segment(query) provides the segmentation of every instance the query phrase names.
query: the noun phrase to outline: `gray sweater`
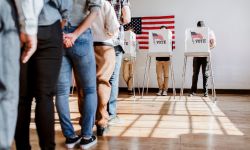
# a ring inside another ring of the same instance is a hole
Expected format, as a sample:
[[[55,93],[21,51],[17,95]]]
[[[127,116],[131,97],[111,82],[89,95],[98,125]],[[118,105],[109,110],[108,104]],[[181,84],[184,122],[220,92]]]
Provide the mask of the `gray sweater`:
[[[101,0],[71,0],[73,1],[73,5],[72,12],[70,14],[69,23],[73,26],[78,26],[86,17],[89,13],[89,12],[96,11],[100,11],[101,5]]]
[[[72,0],[44,0],[44,5],[42,10],[39,16],[38,23],[39,26],[45,26],[50,25],[54,23],[58,20],[63,20],[61,19],[68,20],[69,18],[69,16],[72,9]]]

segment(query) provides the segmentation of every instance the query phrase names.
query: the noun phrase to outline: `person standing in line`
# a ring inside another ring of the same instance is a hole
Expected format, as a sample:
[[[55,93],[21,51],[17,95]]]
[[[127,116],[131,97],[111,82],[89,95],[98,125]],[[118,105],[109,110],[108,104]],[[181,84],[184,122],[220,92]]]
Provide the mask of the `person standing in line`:
[[[193,60],[193,71],[192,84],[191,89],[189,95],[190,96],[195,96],[197,91],[197,87],[198,79],[199,75],[200,67],[202,67],[203,81],[203,89],[204,97],[208,97],[208,83],[209,73],[208,58],[206,57],[194,57]],[[216,45],[216,40],[214,32],[210,29],[209,30],[209,43],[210,49],[213,49]],[[203,21],[198,21],[197,26],[198,27],[206,27],[205,22]]]
[[[156,57],[156,71],[158,84],[159,90],[157,94],[159,96],[167,96],[168,87],[169,75],[169,65],[170,57]],[[160,29],[166,29],[168,32],[169,36],[171,39],[172,41],[172,34],[171,30],[170,30],[165,26],[161,26]]]
[[[135,33],[134,33],[132,28],[130,28],[126,31],[125,32],[125,38],[127,34],[128,35],[131,41],[129,42],[132,42],[130,46],[128,46],[130,49],[128,54],[125,52],[123,60],[122,69],[123,74],[123,78],[127,85],[127,91],[129,95],[133,95],[133,90],[134,82],[133,84],[134,72],[134,66],[136,58],[136,50],[137,48],[136,37]]]
[[[110,79],[115,67],[115,53],[113,41],[112,39],[118,34],[120,25],[116,16],[114,9],[109,2],[105,0],[101,0],[102,2],[102,6],[100,14],[95,20],[92,24],[91,27],[93,31],[94,46],[96,63],[97,69],[97,87],[98,103],[98,107],[96,117],[97,133],[98,137],[103,135],[103,131],[107,128],[108,124],[109,115],[107,111],[107,106],[111,91],[111,86],[109,82]]]
[[[62,24],[68,20],[70,10],[72,5],[71,1],[65,0],[44,0],[44,5],[38,19],[38,35],[37,33],[38,41],[37,50],[26,64],[21,64],[20,85],[20,99],[18,109],[18,114],[16,130],[15,136],[16,144],[16,150],[23,149],[27,150],[31,149],[30,141],[29,136],[29,130],[32,101],[34,96],[36,101],[35,116],[35,120],[39,141],[40,148],[43,150],[51,150],[55,149],[55,140],[54,117],[54,107],[53,96],[55,95],[57,79],[58,79],[59,71],[61,66],[62,56],[63,37],[62,34]]]
[[[108,0],[111,4],[115,10],[117,18],[120,24],[120,31],[117,38],[114,39],[114,46],[116,57],[116,62],[114,71],[110,79],[111,89],[111,93],[110,98],[108,104],[109,121],[109,125],[111,125],[120,122],[120,120],[116,113],[117,105],[117,99],[119,91],[119,77],[122,59],[122,55],[124,52],[123,48],[124,42],[124,30],[123,25],[129,23],[131,19],[131,15],[129,5],[129,0]]]
[[[0,150],[10,150],[13,140],[15,131],[17,115],[18,98],[19,90],[19,86],[20,52],[20,43],[25,46],[21,58],[22,63],[26,63],[34,52],[35,52],[37,44],[37,24],[38,16],[43,5],[43,1],[41,0],[1,0],[0,3]]]
[[[90,26],[97,16],[100,10],[101,6],[101,0],[73,0],[73,10],[71,11],[69,20],[67,24],[64,29],[64,53],[59,78],[57,85],[56,106],[60,120],[61,127],[64,135],[66,139],[65,143],[67,148],[71,148],[75,147],[75,145],[80,143],[80,147],[83,149],[87,149],[96,144],[98,139],[93,134],[92,129],[95,123],[95,118],[97,106],[96,73],[96,65],[93,44],[92,32],[91,31]],[[71,83],[72,69],[74,70],[77,83],[78,87],[84,95],[79,101],[83,101],[82,102],[79,107],[80,107],[82,118],[80,121],[81,125],[81,136],[76,135],[72,124],[70,119],[69,100],[69,96]]]

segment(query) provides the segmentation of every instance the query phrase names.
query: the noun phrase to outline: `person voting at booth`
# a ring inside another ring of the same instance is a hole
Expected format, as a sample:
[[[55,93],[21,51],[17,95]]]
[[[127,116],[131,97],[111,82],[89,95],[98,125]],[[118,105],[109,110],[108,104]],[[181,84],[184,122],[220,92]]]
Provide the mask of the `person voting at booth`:
[[[123,59],[123,66],[122,70],[123,74],[123,78],[127,85],[127,90],[129,95],[133,95],[133,90],[132,92],[133,86],[133,80],[134,70],[134,66],[136,55],[136,34],[134,33],[132,28],[131,28],[126,31],[125,30],[124,37],[124,47],[125,53]]]
[[[197,90],[197,85],[199,74],[200,67],[202,67],[203,81],[203,89],[204,97],[208,97],[208,82],[209,72],[208,61],[207,57],[194,57],[193,60],[193,71],[192,84],[191,89],[189,95],[190,96],[194,96],[196,94]],[[216,45],[216,40],[214,32],[210,29],[209,30],[209,45],[210,49],[213,49]],[[197,26],[198,27],[206,27],[205,22],[203,21],[198,21]]]
[[[167,96],[168,87],[168,83],[169,67],[169,62],[170,58],[168,57],[156,57],[156,71],[158,84],[159,90],[157,93],[158,96]],[[172,33],[169,29],[168,30],[166,26],[163,26],[159,29],[167,30],[169,35],[169,38],[170,36],[172,40]]]

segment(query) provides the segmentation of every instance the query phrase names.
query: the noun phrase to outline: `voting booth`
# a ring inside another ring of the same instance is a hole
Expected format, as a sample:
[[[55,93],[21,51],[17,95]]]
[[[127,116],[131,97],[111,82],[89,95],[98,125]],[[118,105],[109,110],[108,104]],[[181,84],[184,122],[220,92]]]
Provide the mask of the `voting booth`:
[[[153,30],[149,31],[149,48],[148,53],[153,55],[154,54],[161,54],[161,56],[164,55],[170,55],[168,54],[172,53],[172,34],[170,30],[162,29],[160,30]]]
[[[200,54],[206,54],[210,53],[209,40],[209,29],[205,27],[200,27],[202,28],[194,28],[186,29],[185,36],[185,53],[192,53],[197,55]]]
[[[136,62],[135,64],[136,58],[136,53],[137,47],[136,34],[133,32],[128,30],[124,32],[124,48],[123,46],[124,51],[123,58],[128,60],[131,61],[132,61],[133,73],[133,78],[132,85],[133,83],[132,87],[133,86],[132,88],[134,97],[135,99],[135,79],[134,81],[136,74],[135,75],[136,71]],[[137,80],[137,85],[139,93],[140,94],[139,84]]]
[[[215,89],[213,73],[212,68],[212,61],[210,47],[210,37],[209,33],[210,29],[206,27],[200,27],[196,28],[190,28],[186,29],[185,34],[185,42],[184,61],[182,79],[182,85],[180,95],[181,96],[183,95],[185,80],[186,70],[187,62],[187,58],[190,57],[207,57],[208,61],[209,68],[211,81],[212,89],[212,93],[213,101],[217,100],[216,99],[216,93]]]
[[[136,34],[134,32],[130,31],[125,31],[124,34],[124,51],[125,51],[124,55],[128,57],[130,56],[132,57],[136,57]]]
[[[148,43],[149,47],[147,55],[146,63],[145,68],[143,83],[142,96],[143,98],[144,90],[144,85],[146,77],[147,79],[147,94],[148,92],[149,76],[149,72],[151,64],[151,61],[152,57],[170,57],[170,70],[172,83],[173,93],[174,98],[176,94],[175,89],[174,73],[173,71],[172,56],[173,52],[172,51],[172,33],[170,30],[166,29],[160,29],[158,30],[152,30],[148,31]]]

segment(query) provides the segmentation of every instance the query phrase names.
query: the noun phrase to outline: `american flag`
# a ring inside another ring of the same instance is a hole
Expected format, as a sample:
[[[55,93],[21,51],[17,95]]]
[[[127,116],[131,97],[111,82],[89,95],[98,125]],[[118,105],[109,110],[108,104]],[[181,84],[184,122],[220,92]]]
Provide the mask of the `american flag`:
[[[154,40],[159,39],[160,40],[164,40],[163,36],[156,33],[152,33],[153,37]]]
[[[191,32],[191,35],[192,39],[196,39],[195,38],[199,39],[203,39],[203,38],[202,34],[194,32]]]
[[[124,26],[126,31],[129,27],[133,28],[135,33],[137,34],[136,37],[137,40],[139,44],[139,49],[144,50],[148,50],[148,40],[149,42],[148,31],[151,30],[155,30],[160,29],[161,26],[166,26],[172,31],[173,37],[172,36],[173,42],[173,49],[175,49],[175,20],[174,22],[175,16],[173,15],[169,15],[171,16],[157,16],[139,17],[134,17],[132,18],[130,23]]]

